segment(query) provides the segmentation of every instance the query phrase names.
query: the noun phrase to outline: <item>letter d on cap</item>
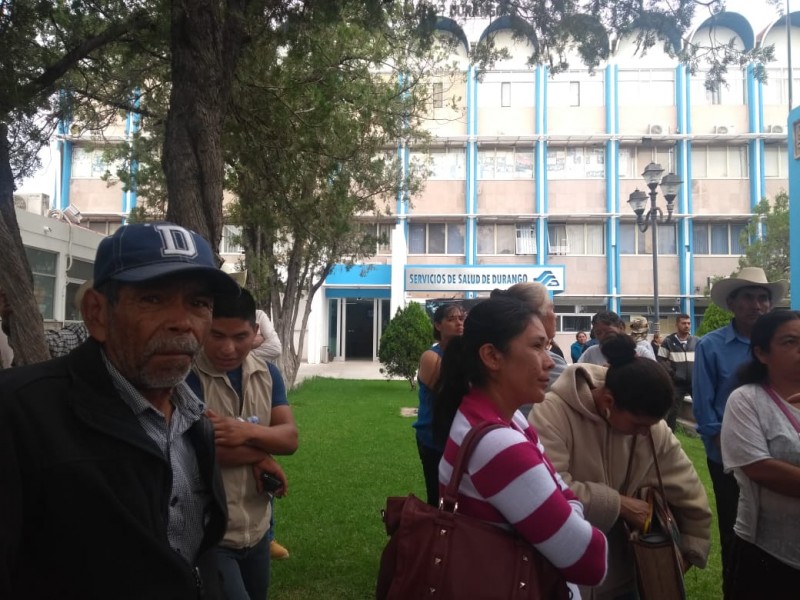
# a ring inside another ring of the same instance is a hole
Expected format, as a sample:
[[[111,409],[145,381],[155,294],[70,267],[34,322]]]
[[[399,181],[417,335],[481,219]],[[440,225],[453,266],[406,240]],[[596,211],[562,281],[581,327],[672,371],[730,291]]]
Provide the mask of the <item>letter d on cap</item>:
[[[162,242],[162,256],[185,256],[191,258],[197,256],[198,252],[193,236],[189,231],[180,226],[169,224],[159,224],[154,226],[161,236]]]

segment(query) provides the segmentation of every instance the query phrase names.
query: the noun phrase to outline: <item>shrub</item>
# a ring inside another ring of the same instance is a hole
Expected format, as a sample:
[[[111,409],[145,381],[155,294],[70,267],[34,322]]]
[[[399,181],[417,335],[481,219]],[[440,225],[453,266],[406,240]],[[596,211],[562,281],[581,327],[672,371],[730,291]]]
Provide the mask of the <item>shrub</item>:
[[[422,353],[430,347],[433,337],[432,323],[422,306],[414,301],[404,308],[400,308],[388,324],[380,339],[379,354],[379,359],[383,367],[379,370],[388,377],[402,377],[408,381],[412,390],[416,388],[416,375]]]
[[[709,332],[729,324],[733,316],[731,312],[723,309],[714,304],[709,305],[704,314],[701,325],[697,330],[696,335],[698,336],[702,336]]]

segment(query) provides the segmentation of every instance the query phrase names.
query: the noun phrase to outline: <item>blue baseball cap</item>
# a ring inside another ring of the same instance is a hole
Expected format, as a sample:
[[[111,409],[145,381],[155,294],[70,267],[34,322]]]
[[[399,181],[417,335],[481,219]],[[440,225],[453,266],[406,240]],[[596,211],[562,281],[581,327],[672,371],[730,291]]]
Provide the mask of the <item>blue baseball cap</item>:
[[[167,222],[131,224],[120,227],[113,235],[102,240],[98,246],[94,266],[94,287],[98,288],[110,280],[133,284],[181,273],[195,273],[199,279],[209,283],[213,294],[238,295],[241,288],[232,278],[217,267],[215,255],[207,241],[198,234],[178,225]]]

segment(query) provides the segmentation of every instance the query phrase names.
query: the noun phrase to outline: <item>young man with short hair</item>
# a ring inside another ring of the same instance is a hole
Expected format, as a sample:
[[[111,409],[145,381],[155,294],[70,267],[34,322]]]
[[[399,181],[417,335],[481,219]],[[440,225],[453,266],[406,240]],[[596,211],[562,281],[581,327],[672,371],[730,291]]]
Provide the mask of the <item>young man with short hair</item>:
[[[260,476],[265,471],[275,472],[272,454],[292,454],[298,447],[298,433],[286,396],[285,386],[279,370],[273,365],[255,358],[251,353],[254,339],[257,333],[255,301],[249,292],[243,289],[239,297],[215,299],[211,328],[187,382],[209,407],[208,414],[214,426],[218,461],[220,465],[227,499],[229,517],[227,531],[217,550],[217,562],[229,600],[266,600],[268,593],[270,574],[269,524],[271,514],[270,495],[263,492]],[[278,473],[283,485],[278,494],[285,493],[286,479],[282,471]]]
[[[695,357],[695,349],[700,339],[690,333],[691,329],[691,317],[687,314],[679,314],[676,318],[676,331],[664,338],[659,348],[657,358],[670,374],[674,385],[675,394],[672,408],[667,415],[666,420],[671,429],[675,430],[679,410],[684,397],[692,394],[692,375]]]

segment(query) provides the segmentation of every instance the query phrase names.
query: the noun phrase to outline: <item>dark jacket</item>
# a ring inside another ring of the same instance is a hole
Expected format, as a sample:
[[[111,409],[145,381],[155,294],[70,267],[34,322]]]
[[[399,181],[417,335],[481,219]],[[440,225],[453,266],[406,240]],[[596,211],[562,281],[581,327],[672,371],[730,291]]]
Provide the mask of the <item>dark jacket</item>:
[[[658,361],[662,363],[671,375],[675,388],[676,394],[680,395],[691,394],[692,386],[692,379],[695,351],[699,338],[692,335],[688,337],[685,349],[675,333],[666,336],[663,340],[657,356]]]
[[[212,424],[204,417],[193,425],[188,433],[196,450],[203,486],[214,491],[202,545],[195,565],[190,565],[169,547],[167,533],[167,518],[172,476],[170,465],[117,393],[102,360],[99,345],[91,339],[65,357],[0,373],[0,599],[104,600],[109,599],[213,599],[223,597],[211,549],[223,536],[226,520],[224,495],[215,462]]]

